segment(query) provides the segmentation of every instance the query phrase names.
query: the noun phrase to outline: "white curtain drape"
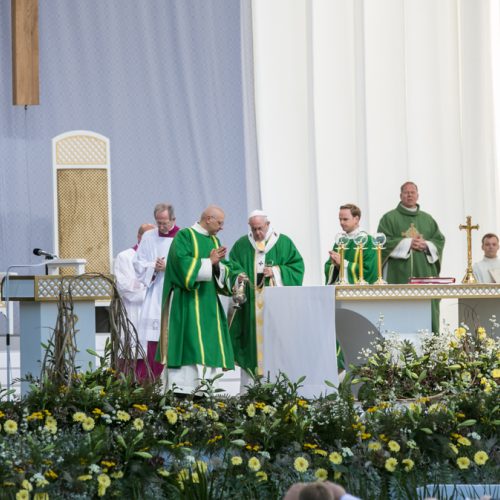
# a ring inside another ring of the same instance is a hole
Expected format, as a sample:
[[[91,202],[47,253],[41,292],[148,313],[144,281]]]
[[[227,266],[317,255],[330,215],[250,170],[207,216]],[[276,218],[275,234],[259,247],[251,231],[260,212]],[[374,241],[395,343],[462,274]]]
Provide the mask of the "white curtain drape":
[[[292,237],[306,260],[306,284],[323,283],[322,265],[338,231],[338,206],[349,201],[362,208],[362,226],[370,232],[376,231],[380,217],[398,204],[400,184],[409,179],[419,185],[421,208],[435,217],[447,239],[441,276],[454,276],[460,282],[466,270],[466,235],[458,227],[468,214],[481,227],[473,236],[473,260],[481,259],[480,236],[486,232],[497,232],[500,215],[498,173],[496,158],[493,83],[498,60],[493,57],[499,22],[492,22],[492,15],[498,15],[498,0],[376,0],[252,0],[257,137],[262,203],[276,228]]]

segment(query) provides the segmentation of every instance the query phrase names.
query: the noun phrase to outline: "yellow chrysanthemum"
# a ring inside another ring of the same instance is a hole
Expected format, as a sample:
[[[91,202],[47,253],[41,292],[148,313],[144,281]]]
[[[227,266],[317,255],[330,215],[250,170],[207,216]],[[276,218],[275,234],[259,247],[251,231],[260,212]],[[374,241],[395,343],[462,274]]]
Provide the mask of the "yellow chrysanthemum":
[[[477,336],[479,340],[484,340],[486,337],[486,331],[484,327],[478,327],[477,332]]]
[[[88,474],[84,474],[86,475],[81,475],[77,477],[77,480],[82,481],[87,481],[92,479],[92,475]]]
[[[475,453],[474,458],[474,462],[478,465],[484,465],[487,461],[489,459],[488,454],[484,451],[479,451]]]
[[[233,456],[231,459],[231,463],[233,466],[237,466],[241,465],[243,461],[241,457],[239,456]]]
[[[46,478],[51,479],[57,479],[58,475],[56,472],[51,469],[47,470],[44,474]]]
[[[266,472],[262,471],[258,471],[256,474],[257,479],[258,477],[258,482],[264,482],[268,480],[268,477]]]
[[[466,330],[464,327],[460,327],[455,330],[455,336],[460,339],[464,337],[466,334]]]
[[[390,440],[387,445],[390,450],[394,452],[399,452],[400,450],[400,444],[393,440]]]
[[[89,416],[84,419],[81,425],[83,430],[88,431],[92,430],[95,426],[95,422],[93,418]]]
[[[458,443],[463,446],[471,446],[471,441],[467,438],[463,436],[460,436],[457,440]]]
[[[334,474],[334,480],[336,481],[340,479],[342,475],[343,474],[339,471],[335,471]]]
[[[294,461],[294,467],[296,471],[300,472],[304,472],[308,469],[309,465],[309,464],[308,460],[301,456],[298,456]]]
[[[178,414],[177,414],[176,410],[172,409],[167,409],[164,414],[169,424],[173,425],[177,422],[178,418]]]
[[[14,434],[18,431],[18,426],[17,422],[11,419],[7,419],[4,423],[4,430],[6,434]]]
[[[500,368],[494,368],[491,373],[492,377],[496,379],[500,378]]]
[[[107,474],[101,473],[103,474],[99,474],[97,478],[98,484],[106,488],[111,484],[111,480],[109,476]]]
[[[379,451],[382,447],[380,442],[376,441],[371,441],[373,442],[368,443],[368,449],[371,451]]]
[[[29,494],[28,490],[22,489],[16,493],[16,500],[29,500],[30,495]]]
[[[393,457],[389,458],[385,461],[385,469],[389,471],[390,472],[394,472],[398,463],[397,459]]]
[[[404,470],[407,472],[411,471],[415,465],[413,460],[408,458],[402,460],[402,464],[404,465]]]
[[[49,494],[46,492],[38,492],[34,494],[33,500],[49,500]]]
[[[315,476],[317,480],[322,481],[326,481],[328,478],[328,473],[326,469],[322,468],[318,468],[315,472]]]
[[[116,415],[118,420],[123,421],[129,421],[130,419],[131,418],[129,413],[125,411],[121,410],[119,410]]]
[[[329,454],[329,459],[333,464],[338,465],[342,463],[343,459],[341,454],[337,452],[333,452]]]
[[[314,451],[313,449],[313,454],[316,454],[322,456],[326,456],[328,455],[327,451],[320,449],[315,449]]]
[[[133,426],[136,430],[141,431],[144,427],[144,423],[142,419],[140,418],[135,418],[133,422]]]
[[[261,469],[261,464],[258,458],[256,457],[251,457],[248,461],[248,465],[249,469],[255,472]]]
[[[246,408],[246,412],[248,416],[252,418],[255,416],[256,410],[256,409],[253,403],[250,403]]]
[[[124,472],[120,470],[121,471],[115,471],[110,474],[111,477],[115,479],[120,479],[124,477]]]
[[[458,454],[458,449],[456,445],[452,443],[449,443],[449,446],[452,451],[456,454]]]
[[[143,412],[147,411],[148,409],[147,405],[143,404],[134,404],[131,406],[136,409]]]
[[[468,469],[470,465],[470,461],[469,458],[465,457],[459,457],[456,462],[459,468],[462,469]]]
[[[24,479],[21,484],[22,489],[24,489],[30,492],[32,491],[33,487],[31,483],[26,479]]]
[[[83,412],[75,412],[73,415],[73,421],[76,422],[84,422],[82,421],[86,418],[86,414]]]

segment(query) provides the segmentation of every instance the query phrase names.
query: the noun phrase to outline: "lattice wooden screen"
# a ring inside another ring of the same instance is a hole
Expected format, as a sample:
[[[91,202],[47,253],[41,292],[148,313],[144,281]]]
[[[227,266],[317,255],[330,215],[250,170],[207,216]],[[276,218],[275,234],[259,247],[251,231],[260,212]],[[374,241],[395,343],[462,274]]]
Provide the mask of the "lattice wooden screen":
[[[60,258],[87,258],[87,272],[110,273],[110,264],[112,252],[110,240],[110,217],[108,143],[105,138],[80,132],[73,134],[69,133],[54,139],[54,149],[56,176],[57,249]]]

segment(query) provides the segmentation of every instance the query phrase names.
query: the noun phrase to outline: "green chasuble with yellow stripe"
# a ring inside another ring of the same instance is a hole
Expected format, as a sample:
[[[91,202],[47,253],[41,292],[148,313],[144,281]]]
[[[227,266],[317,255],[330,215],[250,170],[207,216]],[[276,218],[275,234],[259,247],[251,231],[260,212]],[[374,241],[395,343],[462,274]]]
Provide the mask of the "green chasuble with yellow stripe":
[[[256,244],[251,234],[242,237],[234,244],[229,256],[231,264],[249,276],[250,285],[246,287],[247,302],[234,312],[230,327],[231,338],[237,364],[242,368],[255,374],[263,374],[263,325],[264,287],[273,285],[270,278],[263,278],[262,273],[265,266],[272,266],[275,277],[275,285],[290,286],[301,286],[304,274],[304,263],[301,255],[290,238],[274,231],[270,231],[271,233],[265,241]]]
[[[161,336],[160,341],[160,350],[161,362],[171,368],[197,364],[211,367],[234,368],[234,358],[225,314],[217,293],[229,294],[231,273],[227,262],[221,261],[218,269],[213,269],[211,279],[207,281],[196,281],[202,264],[202,259],[209,259],[211,250],[219,247],[220,243],[216,236],[205,235],[192,228],[185,228],[178,232],[169,250],[164,280]],[[221,287],[220,278],[225,279]]]

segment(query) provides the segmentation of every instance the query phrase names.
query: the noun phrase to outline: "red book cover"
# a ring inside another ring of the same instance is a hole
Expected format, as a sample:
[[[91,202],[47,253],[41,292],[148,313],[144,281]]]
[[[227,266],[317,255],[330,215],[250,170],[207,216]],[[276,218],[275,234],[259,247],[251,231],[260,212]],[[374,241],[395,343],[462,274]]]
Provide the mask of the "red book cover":
[[[451,277],[424,277],[418,278],[414,277],[409,279],[409,284],[450,284],[455,283],[455,278]]]

